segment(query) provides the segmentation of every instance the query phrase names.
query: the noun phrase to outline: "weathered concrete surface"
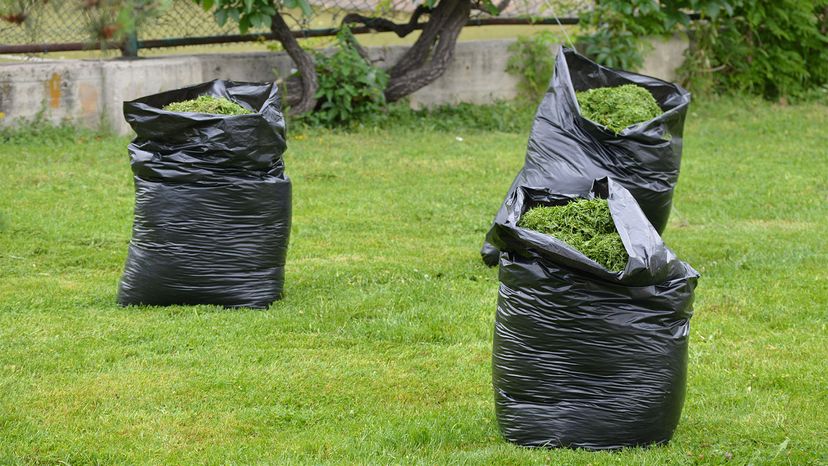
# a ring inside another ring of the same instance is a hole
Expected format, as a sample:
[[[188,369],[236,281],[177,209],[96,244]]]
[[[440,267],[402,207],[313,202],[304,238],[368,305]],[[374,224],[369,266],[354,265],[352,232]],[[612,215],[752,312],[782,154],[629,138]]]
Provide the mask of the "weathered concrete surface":
[[[505,72],[506,64],[510,54],[508,47],[514,41],[508,40],[495,40],[491,41],[459,42],[455,50],[454,60],[446,71],[438,80],[409,96],[409,101],[413,108],[427,107],[445,104],[454,104],[462,102],[481,104],[495,101],[513,99],[517,94],[518,78]],[[372,49],[379,66],[392,66],[405,51],[405,47],[388,47]],[[556,53],[556,46],[549,53]]]
[[[210,79],[202,79],[201,61],[196,56],[185,56],[183,57],[167,57],[160,59],[121,61],[110,61],[102,62],[102,83],[101,88],[104,101],[103,120],[119,133],[124,134],[129,131],[129,127],[123,118],[122,107],[123,102],[135,99],[143,96],[198,83]]]
[[[666,39],[656,37],[652,39],[650,48],[645,55],[644,64],[643,62],[641,73],[656,77],[668,81],[672,81],[676,80],[677,76],[676,70],[684,63],[684,53],[687,49],[689,45],[689,40],[686,34],[678,34]]]
[[[68,119],[87,125],[93,126],[99,123],[104,104],[101,94],[101,68],[84,62],[72,61],[68,62],[41,62],[0,66],[0,110],[5,116],[0,120],[0,124],[5,124],[33,119],[40,113],[50,120],[57,121]]]
[[[123,60],[94,61],[90,60],[54,61],[0,64],[0,125],[10,125],[29,120],[42,113],[43,117],[54,122],[67,120],[88,126],[107,125],[123,135],[130,131],[122,115],[122,102],[146,95],[220,78],[241,81],[262,82],[275,79],[275,69],[282,76],[288,76],[292,67],[291,59],[284,53],[247,53],[243,54],[215,54],[161,57],[127,61]],[[420,107],[463,102],[482,103],[515,98],[519,79],[505,72],[510,40],[488,41],[460,42],[457,47],[454,60],[444,75],[429,86],[410,95],[411,106]],[[646,59],[642,72],[669,80],[675,79],[675,70],[681,63],[687,40],[677,37],[666,41],[655,41],[651,52]],[[391,66],[404,51],[405,47],[373,47],[368,51],[378,66]]]

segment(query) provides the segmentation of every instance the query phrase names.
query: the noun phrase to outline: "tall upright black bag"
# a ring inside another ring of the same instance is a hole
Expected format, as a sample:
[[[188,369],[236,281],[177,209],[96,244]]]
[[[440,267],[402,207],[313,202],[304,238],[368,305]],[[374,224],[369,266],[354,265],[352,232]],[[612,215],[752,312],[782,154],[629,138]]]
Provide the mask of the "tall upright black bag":
[[[133,235],[118,293],[118,302],[122,305],[216,304],[231,307],[264,308],[282,296],[285,264],[291,221],[291,184],[284,172],[285,126],[276,85],[216,81],[144,97],[124,104],[125,118],[138,135],[128,148],[135,182],[136,197]],[[172,102],[192,99],[202,95],[225,97],[256,113],[234,116],[165,111],[161,108]]]
[[[689,92],[677,85],[647,76],[604,67],[569,49],[561,48],[557,56],[552,82],[538,108],[528,142],[525,164],[513,182],[507,197],[520,185],[553,187],[556,191],[572,193],[588,190],[594,179],[609,176],[631,192],[652,224],[660,234],[666,226],[672,205],[673,191],[678,181],[681,156],[684,121],[691,97]],[[603,126],[581,116],[575,92],[600,87],[612,87],[624,84],[637,84],[651,92],[664,113],[657,118],[626,128],[617,135]],[[485,242],[481,254],[485,263],[493,267],[497,262],[497,250]]]
[[[666,247],[630,193],[619,184],[607,179],[596,182],[591,189],[563,194],[555,190],[517,186],[506,200],[504,215],[497,220],[487,238],[501,250],[499,275],[500,283],[493,343],[493,382],[498,423],[504,438],[519,445],[541,447],[577,447],[589,449],[611,449],[668,442],[679,420],[685,395],[689,326],[698,273]],[[565,204],[578,197],[607,197],[613,219],[630,259],[622,272],[612,272],[552,236],[516,226],[522,214],[532,206]]]

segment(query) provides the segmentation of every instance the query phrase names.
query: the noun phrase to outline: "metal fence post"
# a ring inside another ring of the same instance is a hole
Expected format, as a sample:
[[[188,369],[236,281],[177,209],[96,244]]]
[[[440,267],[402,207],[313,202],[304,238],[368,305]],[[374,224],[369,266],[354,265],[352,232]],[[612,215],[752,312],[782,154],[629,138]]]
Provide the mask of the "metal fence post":
[[[121,49],[122,51],[122,57],[127,58],[138,58],[138,47],[139,49],[137,34],[137,30],[133,29],[126,37]]]

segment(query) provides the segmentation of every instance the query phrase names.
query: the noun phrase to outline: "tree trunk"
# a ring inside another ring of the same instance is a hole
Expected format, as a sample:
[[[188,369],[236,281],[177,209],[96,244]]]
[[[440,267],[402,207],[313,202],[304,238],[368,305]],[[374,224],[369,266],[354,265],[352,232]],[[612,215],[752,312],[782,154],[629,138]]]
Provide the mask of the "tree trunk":
[[[446,70],[454,55],[454,51],[459,34],[467,22],[472,8],[472,0],[440,0],[433,9],[420,5],[413,13],[408,23],[399,25],[387,19],[367,17],[357,14],[348,14],[341,23],[346,24],[360,23],[378,31],[392,31],[402,38],[418,28],[420,16],[428,14],[430,19],[422,27],[422,32],[415,42],[389,70],[389,82],[385,92],[387,102],[394,102],[422,88],[439,78]],[[318,87],[316,72],[312,59],[298,44],[291,34],[281,15],[277,14],[273,19],[272,30],[297,65],[300,78],[291,78],[288,82],[288,102],[291,106],[291,113],[304,113],[312,110],[317,102],[314,96]],[[365,59],[367,56],[356,40],[352,38],[354,46]],[[509,0],[502,0],[498,6],[501,10],[509,4]]]
[[[272,18],[271,30],[296,65],[298,72],[298,80],[294,81],[294,77],[288,80],[287,89],[287,102],[290,114],[301,114],[311,112],[316,106],[316,94],[318,87],[318,81],[314,62],[312,58],[299,44],[281,14],[277,12]]]
[[[430,13],[430,17],[418,39],[389,71],[389,83],[385,92],[386,100],[390,102],[396,101],[431,83],[444,73],[453,57],[456,43],[460,32],[468,20],[471,8],[471,0],[440,0],[436,7]]]

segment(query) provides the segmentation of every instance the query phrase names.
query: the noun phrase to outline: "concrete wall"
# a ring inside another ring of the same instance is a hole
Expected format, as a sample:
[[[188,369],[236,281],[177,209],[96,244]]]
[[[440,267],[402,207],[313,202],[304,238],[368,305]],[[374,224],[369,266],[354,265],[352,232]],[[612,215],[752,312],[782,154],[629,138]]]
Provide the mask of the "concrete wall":
[[[677,76],[676,70],[684,63],[684,53],[687,49],[689,45],[689,40],[686,34],[677,34],[669,38],[663,38],[655,37],[650,42],[650,46],[646,51],[643,65],[640,73],[652,76],[668,81],[674,81]]]
[[[284,53],[247,53],[243,54],[213,54],[151,58],[136,60],[95,60],[49,61],[29,63],[0,63],[0,125],[14,125],[31,119],[41,113],[53,123],[67,120],[88,126],[107,125],[122,134],[130,131],[122,116],[122,102],[146,95],[220,78],[242,81],[261,82],[273,80],[277,69],[282,76],[290,72],[292,61]],[[454,60],[445,74],[435,82],[410,96],[411,106],[418,107],[464,102],[482,103],[515,98],[519,79],[505,72],[510,40],[458,42]],[[681,63],[683,50],[687,47],[687,39],[675,38],[669,41],[656,41],[642,72],[669,80],[674,79],[674,71]],[[368,50],[378,66],[389,66],[404,52],[405,47],[373,47]]]

